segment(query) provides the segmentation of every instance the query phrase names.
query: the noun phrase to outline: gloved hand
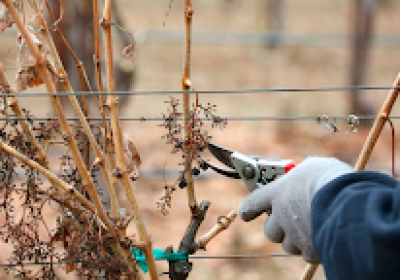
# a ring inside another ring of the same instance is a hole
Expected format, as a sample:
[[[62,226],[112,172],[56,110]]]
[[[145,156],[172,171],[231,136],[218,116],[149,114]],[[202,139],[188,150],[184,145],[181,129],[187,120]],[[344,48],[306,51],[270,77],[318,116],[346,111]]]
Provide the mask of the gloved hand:
[[[334,179],[346,173],[352,172],[352,168],[348,165],[334,158],[323,158],[313,157],[305,160],[286,174],[266,186],[262,186],[251,193],[244,201],[239,209],[239,214],[244,221],[250,221],[257,217],[262,213],[272,211],[267,220],[264,227],[265,236],[272,242],[277,243],[283,242],[283,248],[288,254],[302,255],[307,262],[318,263],[318,259],[313,248],[311,234],[311,203],[314,196],[318,190]]]

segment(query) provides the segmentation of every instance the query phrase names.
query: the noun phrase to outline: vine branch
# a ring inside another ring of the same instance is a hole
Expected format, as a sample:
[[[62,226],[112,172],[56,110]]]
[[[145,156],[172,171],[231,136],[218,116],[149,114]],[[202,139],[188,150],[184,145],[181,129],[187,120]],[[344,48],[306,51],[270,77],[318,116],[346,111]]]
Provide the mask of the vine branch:
[[[184,128],[183,132],[184,144],[185,168],[185,172],[186,186],[189,206],[192,212],[196,212],[198,207],[196,200],[195,192],[193,183],[192,170],[192,152],[190,148],[191,135],[190,118],[190,95],[187,93],[183,93],[183,110]],[[185,31],[185,46],[183,71],[182,80],[182,89],[185,91],[189,91],[192,87],[190,79],[190,68],[191,46],[191,34],[192,20],[193,10],[192,5],[190,0],[185,0],[184,3]]]
[[[112,38],[111,29],[111,16],[113,0],[106,0],[103,12],[102,26],[103,28],[105,53],[107,76],[107,85],[109,94],[107,107],[108,105],[111,121],[112,134],[116,155],[116,161],[117,165],[116,170],[117,176],[121,181],[123,187],[130,204],[131,209],[139,234],[141,240],[147,245],[145,250],[146,260],[149,269],[150,275],[152,279],[158,279],[158,275],[155,264],[151,241],[141,217],[136,199],[131,187],[129,177],[126,171],[126,164],[124,160],[124,155],[122,141],[122,135],[121,128],[118,116],[118,102],[117,98],[113,92],[115,92],[115,82],[113,58]]]

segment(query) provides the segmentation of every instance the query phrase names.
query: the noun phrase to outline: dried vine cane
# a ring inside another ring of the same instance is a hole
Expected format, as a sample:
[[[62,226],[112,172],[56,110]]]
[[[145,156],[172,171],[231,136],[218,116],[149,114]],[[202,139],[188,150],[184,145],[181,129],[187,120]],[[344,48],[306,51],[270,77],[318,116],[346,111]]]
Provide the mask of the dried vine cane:
[[[229,212],[227,216],[223,216],[219,218],[217,223],[213,228],[200,238],[196,242],[198,249],[205,249],[206,245],[215,237],[221,232],[229,227],[232,222],[236,219],[237,215],[236,211],[233,210]]]
[[[107,77],[107,84],[109,93],[107,106],[109,110],[111,121],[112,137],[114,144],[116,155],[116,161],[117,165],[116,170],[117,176],[121,181],[123,188],[128,199],[137,229],[141,240],[146,245],[144,251],[150,274],[152,280],[157,280],[158,276],[153,253],[151,240],[141,217],[136,198],[131,187],[128,173],[126,171],[126,164],[124,158],[124,152],[122,142],[122,136],[121,127],[118,114],[118,102],[117,98],[113,92],[115,92],[115,83],[113,57],[111,26],[111,15],[113,4],[113,0],[106,0],[104,6],[102,23],[104,38],[103,37],[104,43]]]
[[[392,89],[389,93],[377,116],[360,154],[354,168],[355,171],[360,171],[364,169],[368,161],[376,143],[387,120],[391,112],[393,106],[397,98],[399,93],[400,79],[400,74],[399,72]],[[319,264],[308,264],[300,279],[301,280],[311,280]]]
[[[100,52],[99,20],[98,15],[98,0],[92,0],[93,10],[93,25],[95,41],[95,48],[94,61],[96,77],[98,92],[101,93],[104,91],[102,79],[101,67]],[[105,149],[105,153],[107,157],[109,162],[109,166],[110,170],[116,170],[116,164],[115,162],[113,144],[111,140],[110,131],[106,117],[107,116],[106,107],[105,95],[100,95],[100,104],[103,104],[100,108],[103,127],[105,132],[104,143]],[[111,217],[116,218],[121,218],[120,211],[120,207],[117,198],[111,195]],[[112,191],[116,192],[117,188],[117,180],[114,176],[110,176],[110,182]]]
[[[188,198],[188,203],[190,208],[192,212],[197,212],[197,206],[194,188],[193,184],[192,171],[192,154],[190,145],[191,137],[190,116],[189,111],[190,113],[190,97],[188,93],[183,93],[183,107],[184,129],[184,142],[185,170],[186,187]],[[189,91],[192,87],[190,79],[190,65],[191,43],[191,27],[193,11],[192,5],[190,0],[184,0],[185,31],[185,37],[184,60],[182,80],[182,87],[183,91]]]

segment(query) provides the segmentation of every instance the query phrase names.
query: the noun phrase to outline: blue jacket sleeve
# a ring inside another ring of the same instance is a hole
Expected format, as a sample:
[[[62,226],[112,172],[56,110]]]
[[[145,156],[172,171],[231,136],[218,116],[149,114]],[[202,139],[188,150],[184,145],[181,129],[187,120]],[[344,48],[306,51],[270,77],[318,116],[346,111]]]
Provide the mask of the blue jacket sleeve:
[[[334,180],[317,192],[313,199],[311,209],[313,245],[318,256],[324,267],[326,275],[329,280],[364,279],[400,279],[400,183],[392,177],[380,173],[363,171],[344,175]]]

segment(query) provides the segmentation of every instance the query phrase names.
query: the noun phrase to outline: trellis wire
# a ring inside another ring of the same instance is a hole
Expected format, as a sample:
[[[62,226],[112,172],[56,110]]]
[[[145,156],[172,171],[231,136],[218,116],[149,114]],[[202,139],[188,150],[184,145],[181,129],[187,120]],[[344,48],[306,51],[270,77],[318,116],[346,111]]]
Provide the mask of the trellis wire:
[[[162,90],[146,91],[116,91],[111,93],[107,92],[79,92],[79,91],[71,93],[67,92],[60,92],[51,94],[53,96],[68,96],[72,95],[81,96],[90,96],[95,95],[95,96],[115,94],[118,95],[153,95],[176,94],[181,94],[185,93],[192,94],[227,94],[250,93],[261,93],[284,92],[322,92],[341,91],[364,90],[383,90],[400,89],[400,87],[386,86],[351,86],[347,87],[313,87],[291,88],[274,88],[252,89],[238,89],[208,90],[186,91],[179,90],[169,91]],[[25,93],[9,94],[13,96],[24,97],[50,96],[49,93],[31,93],[23,92]]]
[[[317,32],[297,33],[286,31],[263,31],[212,29],[198,29],[193,31],[193,42],[198,45],[224,45],[245,47],[250,46],[267,46],[274,42],[277,46],[290,47],[341,47],[350,45],[350,33],[319,33]],[[182,33],[180,29],[164,28],[160,29],[156,28],[135,29],[129,28],[129,31],[133,34],[142,34],[136,38],[134,42],[142,44],[146,43],[169,44],[181,44],[184,40]],[[375,33],[371,44],[377,47],[389,47],[396,48],[400,46],[400,41],[397,33]],[[15,29],[6,29],[1,36],[4,38],[13,39],[17,33]]]
[[[221,259],[240,258],[261,258],[280,257],[301,257],[297,255],[283,254],[267,254],[265,255],[202,255],[197,255],[189,256],[189,259]]]
[[[289,117],[267,116],[254,117],[250,116],[241,116],[237,117],[223,117],[223,119],[234,121],[286,121],[305,120],[309,120],[320,121],[321,116],[295,116]],[[122,121],[160,121],[164,119],[163,117],[118,117]],[[36,117],[31,120],[38,121],[45,121],[58,120],[58,117]],[[26,120],[28,118],[10,116],[12,117],[6,118],[0,118],[0,121]],[[350,116],[331,116],[327,118],[330,120],[348,120]],[[372,120],[376,118],[376,116],[357,116],[358,119],[363,120]],[[100,117],[87,117],[86,120],[100,121],[103,119]],[[76,117],[67,117],[66,119],[69,121],[77,121],[80,120]],[[391,116],[390,119],[400,119],[400,116]],[[211,119],[205,117],[201,117],[200,119],[206,121]],[[110,118],[106,116],[106,120],[110,120]],[[182,118],[177,118],[178,120],[182,120]]]
[[[287,254],[266,254],[264,255],[202,255],[197,255],[199,256],[194,255],[188,256],[188,259],[222,259],[253,258],[261,258],[282,257],[301,257],[299,256]],[[74,263],[78,263],[80,262],[72,261],[60,261],[58,262],[29,262],[17,264],[0,264],[0,267],[8,267],[23,266],[44,265],[54,265],[52,266],[58,265]],[[158,260],[156,261],[160,261],[162,260]]]

